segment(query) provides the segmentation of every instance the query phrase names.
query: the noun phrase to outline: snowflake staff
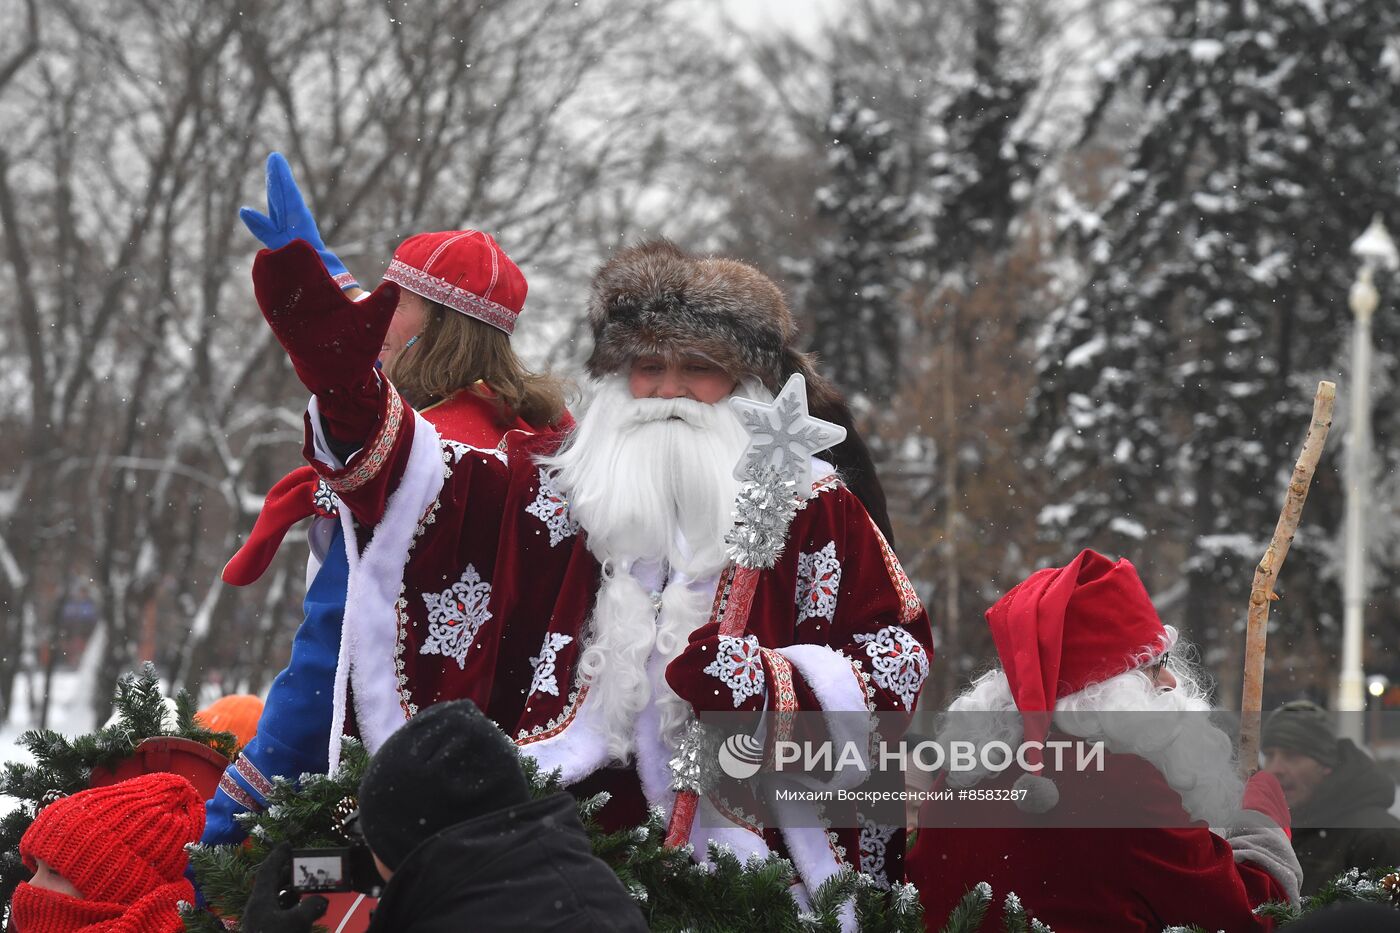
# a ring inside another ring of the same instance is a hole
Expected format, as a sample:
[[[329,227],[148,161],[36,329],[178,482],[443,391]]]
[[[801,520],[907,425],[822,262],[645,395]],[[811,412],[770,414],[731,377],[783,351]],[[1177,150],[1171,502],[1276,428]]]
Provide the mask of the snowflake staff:
[[[800,373],[793,373],[772,405],[734,396],[730,401],[750,438],[734,474],[743,483],[735,502],[735,526],[726,537],[729,557],[735,562],[733,580],[719,625],[720,653],[704,672],[728,679],[743,671],[732,688],[736,707],[746,696],[761,691],[760,664],[748,665],[749,645],[742,636],[747,626],[760,571],[772,567],[786,546],[788,527],[800,506],[811,495],[811,456],[845,440],[845,428],[809,416],[804,379]],[[678,792],[666,843],[676,847],[689,842],[703,783],[703,733],[693,729],[682,740],[678,755],[672,762],[673,788]],[[834,555],[834,541],[820,552],[799,556],[798,603],[799,621],[828,614],[834,608],[839,586],[840,566]]]
[[[748,439],[738,415],[719,403],[733,394],[764,399],[796,371],[806,379],[814,414],[849,424],[845,403],[793,347],[796,326],[777,286],[749,265],[692,256],[663,241],[623,251],[598,272],[589,309],[593,334],[591,401],[576,429],[563,436],[509,436],[504,451],[441,444],[431,425],[408,410],[371,365],[393,297],[391,285],[358,305],[343,300],[309,250],[294,245],[258,256],[253,281],[262,312],[316,398],[306,450],[343,504],[346,534],[353,537],[342,659],[335,691],[338,724],[358,732],[373,750],[420,708],[448,699],[471,698],[514,737],[520,749],[580,794],[611,793],[597,818],[609,830],[638,825],[655,806],[669,817],[676,804],[670,763],[686,721],[704,710],[869,711],[909,709],[930,669],[931,637],[927,616],[872,514],[828,464],[797,454],[815,478],[770,566],[753,574],[751,592],[735,591],[739,574],[726,542],[739,483],[732,472]],[[900,834],[840,828],[828,835],[815,813],[765,826],[702,799],[690,837],[702,859],[710,842],[726,844],[742,858],[776,852],[792,860],[808,888],[851,866],[899,879],[903,844]],[[736,595],[752,600],[742,638],[720,632],[725,608]],[[832,455],[839,465],[862,450],[854,432]],[[342,417],[328,425],[319,416],[329,405]]]

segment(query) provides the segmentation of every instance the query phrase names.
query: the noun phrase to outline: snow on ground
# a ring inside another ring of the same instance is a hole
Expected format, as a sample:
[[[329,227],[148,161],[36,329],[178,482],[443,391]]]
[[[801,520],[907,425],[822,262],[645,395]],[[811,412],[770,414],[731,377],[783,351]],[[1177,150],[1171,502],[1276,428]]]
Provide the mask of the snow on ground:
[[[90,681],[81,670],[59,670],[54,673],[48,727],[68,736],[79,735],[92,731],[94,725],[91,710],[91,691],[87,688]],[[11,709],[13,713],[8,722],[0,724],[0,762],[30,762],[33,758],[17,741],[24,732],[38,726],[38,720],[32,709],[29,677],[22,675],[15,683]],[[15,800],[0,795],[0,814],[15,808]],[[35,675],[34,688],[36,692],[41,689],[42,675]]]

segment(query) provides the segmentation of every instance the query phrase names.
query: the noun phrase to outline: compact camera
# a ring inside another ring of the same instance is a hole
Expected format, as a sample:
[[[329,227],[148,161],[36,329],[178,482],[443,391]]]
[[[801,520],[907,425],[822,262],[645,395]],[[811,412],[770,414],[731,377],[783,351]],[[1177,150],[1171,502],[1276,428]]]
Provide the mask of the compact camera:
[[[370,850],[359,827],[359,813],[354,809],[341,822],[340,831],[349,843],[344,846],[293,849],[290,861],[290,877],[284,879],[283,890],[285,899],[295,903],[302,895],[316,893],[358,892],[378,898],[384,885]]]
[[[311,848],[294,849],[291,854],[291,875],[286,886],[298,896],[311,893],[358,892],[378,897],[384,884],[367,846],[361,844],[343,847]]]

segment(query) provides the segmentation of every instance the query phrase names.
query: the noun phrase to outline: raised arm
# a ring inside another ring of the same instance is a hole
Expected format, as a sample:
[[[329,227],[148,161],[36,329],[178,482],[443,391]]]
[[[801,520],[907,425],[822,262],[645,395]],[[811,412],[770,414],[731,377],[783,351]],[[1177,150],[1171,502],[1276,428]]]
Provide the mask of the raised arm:
[[[332,456],[315,456],[316,444],[308,440],[307,458],[358,519],[367,524],[376,524],[394,479],[406,461],[413,434],[412,414],[386,379],[382,379],[374,365],[398,300],[398,286],[386,282],[364,301],[352,301],[335,284],[312,245],[296,239],[281,249],[260,251],[253,266],[254,288],[259,307],[304,385],[316,397],[312,409],[319,423],[308,425],[309,434],[317,434],[340,452],[358,450],[343,467]]]

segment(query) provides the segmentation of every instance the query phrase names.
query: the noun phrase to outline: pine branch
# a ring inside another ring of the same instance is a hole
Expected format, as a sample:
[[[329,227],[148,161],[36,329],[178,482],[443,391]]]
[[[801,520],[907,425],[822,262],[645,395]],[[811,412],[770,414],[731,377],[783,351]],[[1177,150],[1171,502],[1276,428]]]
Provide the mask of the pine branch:
[[[942,933],[976,933],[980,930],[992,897],[992,889],[988,883],[982,881],[968,890],[951,913],[942,929]]]
[[[215,733],[197,725],[193,719],[193,702],[183,694],[175,702],[184,711],[171,722],[154,667],[148,663],[137,672],[124,675],[116,685],[114,701],[116,717],[113,723],[93,733],[70,739],[50,730],[31,730],[18,739],[34,758],[34,764],[6,763],[0,773],[0,794],[19,800],[19,806],[0,820],[0,904],[8,903],[15,887],[30,876],[17,854],[19,841],[41,808],[56,799],[88,789],[94,769],[111,769],[132,754],[141,742],[153,737],[168,736],[183,738],[209,745],[231,760],[237,741],[228,733]]]

